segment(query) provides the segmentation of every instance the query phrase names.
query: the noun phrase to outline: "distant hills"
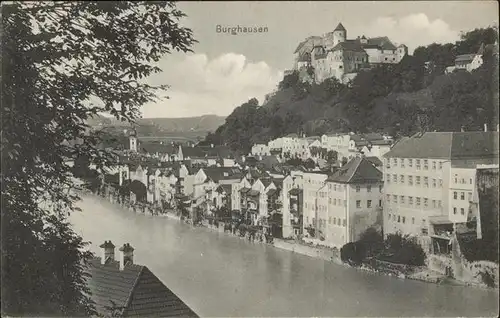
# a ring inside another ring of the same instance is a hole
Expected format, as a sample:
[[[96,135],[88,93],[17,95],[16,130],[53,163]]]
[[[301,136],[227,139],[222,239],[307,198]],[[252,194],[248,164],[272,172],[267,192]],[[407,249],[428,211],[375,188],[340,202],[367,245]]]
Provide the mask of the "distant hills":
[[[143,131],[148,131],[152,134],[157,133],[177,133],[195,132],[206,133],[214,131],[225,122],[225,117],[214,115],[203,115],[203,116],[179,118],[144,118],[137,121],[138,127],[136,129]],[[128,123],[119,121],[114,118],[111,118],[98,115],[88,120],[87,123],[92,127],[125,127],[130,126]]]

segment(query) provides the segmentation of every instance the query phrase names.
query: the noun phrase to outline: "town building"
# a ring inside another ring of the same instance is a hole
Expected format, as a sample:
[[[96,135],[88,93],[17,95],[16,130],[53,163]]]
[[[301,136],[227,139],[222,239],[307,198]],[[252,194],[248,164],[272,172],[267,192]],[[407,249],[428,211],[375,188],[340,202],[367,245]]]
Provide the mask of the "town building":
[[[119,255],[115,260],[115,245],[110,241],[106,241],[100,246],[102,255],[91,260],[88,269],[89,278],[87,280],[87,285],[90,291],[92,300],[95,304],[97,313],[102,316],[112,317],[198,317],[194,311],[190,308],[172,291],[146,266],[134,264],[134,248],[128,243],[119,248]]]
[[[303,200],[304,202],[303,193],[303,171],[291,171],[289,175],[285,177],[283,181],[282,200],[282,213],[283,223],[282,227],[283,233],[283,237],[286,238],[297,237],[303,233]]]
[[[429,236],[434,240],[439,240],[448,242],[456,224],[467,222],[470,212],[469,207],[475,191],[475,183],[477,166],[484,164],[498,164],[498,132],[427,132],[404,138],[397,142],[393,147],[384,157],[384,234],[399,232],[406,234],[421,236]]]

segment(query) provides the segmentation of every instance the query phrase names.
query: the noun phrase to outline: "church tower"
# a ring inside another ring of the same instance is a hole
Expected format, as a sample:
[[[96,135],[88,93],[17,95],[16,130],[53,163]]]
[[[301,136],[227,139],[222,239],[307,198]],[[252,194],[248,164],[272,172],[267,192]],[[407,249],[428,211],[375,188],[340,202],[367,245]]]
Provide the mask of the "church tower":
[[[135,152],[137,152],[137,133],[135,129],[135,128],[130,132],[129,137],[129,146],[130,151]]]
[[[338,43],[345,42],[347,37],[347,32],[342,23],[339,23],[338,25],[333,32],[334,46],[338,44]]]

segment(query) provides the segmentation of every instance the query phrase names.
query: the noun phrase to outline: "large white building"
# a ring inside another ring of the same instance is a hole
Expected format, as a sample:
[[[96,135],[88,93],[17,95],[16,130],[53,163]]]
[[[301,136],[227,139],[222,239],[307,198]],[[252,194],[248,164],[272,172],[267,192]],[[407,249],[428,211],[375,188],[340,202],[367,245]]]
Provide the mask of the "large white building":
[[[405,234],[429,236],[443,240],[449,239],[450,234],[453,230],[454,224],[467,222],[469,215],[469,208],[475,189],[475,177],[477,166],[483,164],[498,164],[498,132],[428,132],[400,140],[384,157],[384,180],[385,184],[384,203],[384,234],[398,232]]]

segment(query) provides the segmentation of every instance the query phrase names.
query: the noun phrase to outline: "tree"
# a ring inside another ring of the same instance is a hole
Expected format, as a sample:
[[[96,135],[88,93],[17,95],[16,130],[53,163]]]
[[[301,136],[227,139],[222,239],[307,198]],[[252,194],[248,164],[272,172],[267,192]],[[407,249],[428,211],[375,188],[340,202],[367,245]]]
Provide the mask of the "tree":
[[[134,121],[138,116],[141,105],[155,100],[165,86],[151,86],[144,81],[151,74],[162,70],[154,64],[173,50],[187,52],[194,42],[191,30],[180,26],[179,22],[185,15],[170,2],[14,2],[2,7],[2,122],[1,134],[2,172],[2,271],[2,315],[65,316],[94,315],[95,311],[85,284],[85,265],[92,255],[83,249],[88,245],[72,229],[67,220],[68,213],[75,211],[74,202],[80,198],[73,191],[73,171],[68,162],[84,154],[99,172],[115,158],[106,150],[98,150],[99,137],[88,132],[86,120],[100,113],[107,113],[122,121]],[[78,139],[81,143],[70,143]]]

